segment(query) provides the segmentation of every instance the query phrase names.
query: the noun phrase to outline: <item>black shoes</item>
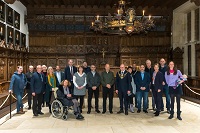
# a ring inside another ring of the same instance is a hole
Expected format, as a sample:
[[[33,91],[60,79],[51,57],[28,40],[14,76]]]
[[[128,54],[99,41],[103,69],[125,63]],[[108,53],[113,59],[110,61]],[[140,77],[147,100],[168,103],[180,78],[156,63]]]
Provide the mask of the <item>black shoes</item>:
[[[125,115],[128,115],[128,111],[125,111]]]
[[[117,112],[117,114],[124,113],[124,112],[125,111],[121,110]]]
[[[34,113],[34,116],[38,116],[38,114],[36,113]]]
[[[179,115],[176,117],[180,120],[182,120],[181,116]]]
[[[148,111],[147,110],[143,110],[144,113],[148,113]]]
[[[87,111],[87,114],[90,114],[90,111]]]
[[[113,114],[113,111],[110,111],[110,114]]]
[[[102,113],[98,110],[94,110],[98,113]]]
[[[171,115],[167,118],[169,119],[172,119],[174,117],[173,114],[169,114]]]
[[[158,111],[157,110],[154,114],[156,115],[154,116],[159,116],[160,112]]]
[[[161,111],[164,111],[164,109],[161,109]]]
[[[141,111],[142,110],[137,110],[137,113],[140,113]]]
[[[29,111],[31,108],[31,106],[29,106],[28,109]]]
[[[42,112],[38,112],[38,114],[43,115],[45,114]]]
[[[77,115],[76,119],[79,120],[81,120],[85,118],[80,114],[78,115]]]
[[[170,114],[170,110],[167,110],[167,113]]]
[[[180,120],[182,120],[181,115],[181,111],[180,111],[178,112],[177,113],[177,118]]]
[[[105,114],[106,112],[107,111],[103,111],[102,114]]]

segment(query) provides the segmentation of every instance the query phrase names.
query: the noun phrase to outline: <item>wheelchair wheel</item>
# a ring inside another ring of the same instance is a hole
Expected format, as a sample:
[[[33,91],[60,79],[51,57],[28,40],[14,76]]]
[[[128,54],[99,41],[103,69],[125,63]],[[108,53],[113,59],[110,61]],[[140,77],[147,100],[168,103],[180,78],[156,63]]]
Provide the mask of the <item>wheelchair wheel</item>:
[[[63,107],[62,103],[58,100],[54,100],[51,105],[51,110],[53,117],[57,118],[61,118],[63,115]]]

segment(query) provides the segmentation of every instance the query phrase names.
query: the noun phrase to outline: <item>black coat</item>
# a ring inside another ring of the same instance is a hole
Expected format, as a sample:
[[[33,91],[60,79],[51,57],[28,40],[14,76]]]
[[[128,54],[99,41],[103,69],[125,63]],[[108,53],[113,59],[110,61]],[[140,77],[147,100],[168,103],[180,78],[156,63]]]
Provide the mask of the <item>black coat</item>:
[[[87,84],[89,88],[92,88],[94,86],[99,87],[101,82],[101,78],[98,72],[97,71],[93,77],[93,75],[91,71],[89,73],[88,71],[87,78]]]
[[[163,77],[164,77],[162,73],[163,72],[158,71],[155,78],[154,83],[154,88],[156,92],[159,88],[162,92],[163,88],[163,84],[162,86],[163,81]],[[153,77],[152,76],[152,78],[153,78]]]
[[[59,88],[56,93],[57,93],[57,98],[63,105],[64,106],[73,106],[73,102],[72,101],[73,97],[69,98],[67,98],[67,97],[64,93],[63,86],[61,85],[60,84]],[[70,94],[72,94],[71,91],[71,89],[69,89]]]
[[[45,86],[46,78],[45,77],[41,72],[42,76],[42,80],[39,73],[35,72],[32,77],[31,80],[31,88],[32,94],[33,92],[37,94],[44,93],[45,91]]]
[[[73,79],[73,75],[71,75],[70,71],[70,67],[68,65],[65,69],[65,79],[66,79],[71,82]],[[73,67],[73,73],[74,75],[77,71],[77,69],[74,65]]]
[[[117,72],[116,77],[116,90],[127,93],[127,91],[131,91],[132,89],[131,82],[132,80],[129,72],[125,70],[124,73],[124,77],[122,78],[120,77],[121,71]]]
[[[137,72],[136,76],[135,74],[135,78],[136,90],[137,92],[142,91],[140,88],[143,87],[147,88],[143,91],[148,92],[149,92],[150,80],[150,78],[149,73],[145,72],[144,73],[144,78],[142,81],[141,72]]]
[[[31,89],[31,87],[30,82],[31,84],[31,79],[34,73],[29,72],[28,71],[25,75],[27,79],[27,82],[26,89]]]

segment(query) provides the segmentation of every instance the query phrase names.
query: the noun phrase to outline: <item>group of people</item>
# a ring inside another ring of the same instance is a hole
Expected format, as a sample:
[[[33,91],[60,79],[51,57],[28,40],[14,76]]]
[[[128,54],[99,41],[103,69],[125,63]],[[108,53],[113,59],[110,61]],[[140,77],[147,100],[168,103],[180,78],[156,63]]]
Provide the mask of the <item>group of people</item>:
[[[95,101],[95,109],[96,113],[101,113],[99,109],[99,93],[100,85],[102,85],[103,107],[102,114],[105,114],[107,110],[107,97],[109,97],[109,113],[113,114],[113,101],[114,91],[118,95],[120,102],[120,109],[116,114],[124,113],[128,116],[128,110],[134,114],[134,103],[138,113],[140,113],[142,109],[144,113],[148,113],[149,103],[148,95],[150,91],[152,95],[152,107],[155,111],[155,116],[159,116],[160,112],[164,110],[164,106],[162,96],[164,92],[166,99],[166,104],[167,112],[170,114],[169,119],[174,118],[174,99],[176,96],[177,108],[177,118],[181,121],[180,100],[182,93],[181,83],[183,83],[181,71],[175,68],[173,60],[172,60],[167,67],[165,59],[161,58],[159,63],[156,64],[152,67],[150,59],[146,61],[146,65],[140,65],[138,72],[136,64],[127,67],[123,64],[120,65],[120,71],[116,72],[116,79],[113,73],[110,69],[110,64],[105,64],[105,69],[100,75],[96,70],[96,66],[92,64],[89,68],[86,61],[82,66],[76,67],[73,64],[73,60],[68,60],[68,65],[63,73],[58,65],[55,72],[51,66],[49,67],[38,65],[34,73],[34,66],[29,66],[29,71],[25,74],[22,73],[24,67],[19,66],[16,72],[12,75],[9,91],[14,92],[17,98],[17,114],[24,114],[22,100],[24,89],[25,87],[27,89],[28,97],[28,109],[31,109],[32,104],[33,115],[36,116],[45,114],[41,110],[45,104],[49,107],[49,111],[51,114],[51,104],[54,99],[53,91],[58,88],[56,92],[58,97],[65,106],[73,106],[74,112],[76,119],[81,119],[85,118],[81,115],[84,102],[84,98],[87,92],[88,94],[87,100],[88,106],[87,114],[91,113],[92,106],[91,102],[94,93]],[[33,96],[33,105],[31,102]],[[135,98],[135,103],[133,102]]]

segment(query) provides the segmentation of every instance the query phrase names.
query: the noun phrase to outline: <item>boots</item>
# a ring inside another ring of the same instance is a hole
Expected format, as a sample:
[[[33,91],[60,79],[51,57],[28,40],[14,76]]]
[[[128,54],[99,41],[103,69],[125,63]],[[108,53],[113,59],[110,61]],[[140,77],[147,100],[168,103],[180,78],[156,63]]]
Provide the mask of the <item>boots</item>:
[[[170,115],[168,118],[168,119],[172,119],[174,116],[174,112],[175,111],[171,110]]]
[[[24,115],[25,112],[25,110],[24,112],[22,107],[20,110]]]
[[[178,112],[177,113],[177,118],[180,120],[182,120],[181,115],[181,111],[180,111]]]
[[[133,113],[134,113],[134,111],[133,104],[130,104],[130,112]]]

